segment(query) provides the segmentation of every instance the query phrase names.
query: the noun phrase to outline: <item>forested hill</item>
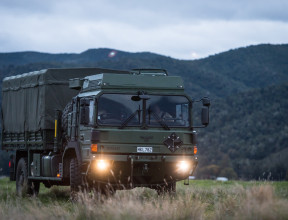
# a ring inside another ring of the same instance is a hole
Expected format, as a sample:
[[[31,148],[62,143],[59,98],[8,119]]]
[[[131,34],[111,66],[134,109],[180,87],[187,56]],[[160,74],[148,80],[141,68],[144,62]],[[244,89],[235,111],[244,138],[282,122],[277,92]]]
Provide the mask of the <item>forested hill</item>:
[[[190,61],[191,69],[190,75],[201,76],[205,79],[206,87],[208,82],[208,87],[212,89],[208,91],[213,93],[211,95],[221,97],[249,90],[255,88],[262,88],[284,82],[288,81],[288,44],[282,45],[268,45],[263,45],[253,46],[232,50],[203,59],[195,61]]]
[[[201,146],[199,149],[201,157],[199,175],[206,177],[212,174],[215,176],[226,176],[243,178],[264,179],[270,178],[274,180],[285,179],[287,174],[288,166],[287,160],[288,158],[288,122],[287,118],[288,112],[288,82],[282,84],[260,89],[254,89],[223,99],[215,101],[211,107],[211,121],[209,127],[201,132],[200,140]]]
[[[263,45],[250,46],[232,50],[218,54],[202,59],[189,61],[173,59],[173,58],[147,52],[139,53],[130,53],[109,49],[91,49],[79,54],[53,54],[33,52],[0,53],[0,78],[8,76],[47,68],[70,67],[94,67],[118,69],[147,68],[162,68],[167,69],[170,75],[179,75],[183,77],[187,91],[194,98],[209,96],[212,102],[211,111],[211,123],[207,129],[199,130],[199,152],[200,164],[197,175],[205,177],[216,175],[225,175],[229,177],[254,178],[264,177],[260,172],[271,173],[270,178],[283,179],[286,175],[288,166],[276,159],[278,155],[285,155],[284,161],[288,159],[287,153],[287,131],[288,119],[286,119],[287,113],[288,54],[288,44],[278,45],[263,44]]]
[[[203,96],[203,94],[208,95],[213,98],[222,98],[228,95],[246,91],[252,88],[262,88],[268,86],[277,84],[288,80],[288,64],[287,60],[288,48],[288,44],[282,45],[271,45],[265,44],[232,50],[203,59],[190,61],[179,60],[147,52],[139,53],[130,53],[109,49],[91,49],[79,54],[51,54],[34,52],[0,53],[0,71],[1,77],[47,68],[66,67],[96,67],[120,69],[145,68],[163,68],[168,70],[169,74],[182,76],[186,84],[186,88],[193,97]],[[115,56],[108,56],[112,51],[116,51]]]

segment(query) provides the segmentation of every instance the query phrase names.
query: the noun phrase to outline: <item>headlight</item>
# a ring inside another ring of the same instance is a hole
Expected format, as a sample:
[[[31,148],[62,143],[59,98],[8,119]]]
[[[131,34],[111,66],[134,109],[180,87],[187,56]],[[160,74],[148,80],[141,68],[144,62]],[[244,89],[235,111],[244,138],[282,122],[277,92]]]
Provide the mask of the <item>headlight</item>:
[[[183,173],[184,173],[188,172],[191,168],[191,164],[189,162],[185,161],[180,161],[176,164],[177,168],[177,171]]]
[[[97,160],[96,162],[96,166],[97,170],[102,171],[104,171],[108,169],[109,165],[108,161],[104,160]]]

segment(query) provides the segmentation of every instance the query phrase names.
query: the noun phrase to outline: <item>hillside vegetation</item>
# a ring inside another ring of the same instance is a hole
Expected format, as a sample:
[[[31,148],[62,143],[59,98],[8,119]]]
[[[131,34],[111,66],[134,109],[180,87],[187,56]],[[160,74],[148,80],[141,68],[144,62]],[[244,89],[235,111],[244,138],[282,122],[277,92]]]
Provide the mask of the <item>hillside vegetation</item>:
[[[219,100],[215,100],[211,108],[211,122],[209,126],[206,130],[201,131],[201,137],[199,141],[202,147],[198,149],[201,155],[199,173],[203,178],[208,175],[221,176],[227,176],[231,178],[258,179],[271,179],[276,180],[285,179],[288,168],[288,126],[287,122],[288,106],[288,89],[288,83],[261,89],[255,89]]]
[[[66,67],[95,67],[121,69],[144,68],[162,68],[167,69],[170,75],[178,75],[183,77],[186,88],[191,97],[197,99],[208,95],[212,102],[210,124],[207,129],[199,130],[199,165],[196,176],[207,178],[224,175],[230,178],[255,179],[267,179],[279,180],[288,178],[288,166],[285,162],[288,158],[287,134],[288,128],[287,110],[288,104],[288,44],[282,45],[273,45],[265,44],[232,50],[203,59],[190,61],[179,60],[147,52],[143,53],[129,53],[117,50],[115,57],[109,57],[110,49],[91,49],[79,54],[50,54],[34,52],[0,53],[0,76],[3,77],[47,68]],[[0,165],[7,174],[7,161],[0,160]]]

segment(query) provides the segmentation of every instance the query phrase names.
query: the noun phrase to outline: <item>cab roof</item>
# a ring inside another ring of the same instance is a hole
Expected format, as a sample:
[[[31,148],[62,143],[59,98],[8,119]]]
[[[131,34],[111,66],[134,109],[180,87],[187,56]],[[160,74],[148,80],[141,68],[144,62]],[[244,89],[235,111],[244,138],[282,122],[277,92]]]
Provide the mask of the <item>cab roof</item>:
[[[84,92],[94,90],[117,89],[131,89],[160,90],[183,90],[184,86],[182,78],[177,76],[168,76],[163,74],[159,75],[149,74],[117,74],[109,73],[99,74],[85,77],[83,81],[82,90],[81,92]]]

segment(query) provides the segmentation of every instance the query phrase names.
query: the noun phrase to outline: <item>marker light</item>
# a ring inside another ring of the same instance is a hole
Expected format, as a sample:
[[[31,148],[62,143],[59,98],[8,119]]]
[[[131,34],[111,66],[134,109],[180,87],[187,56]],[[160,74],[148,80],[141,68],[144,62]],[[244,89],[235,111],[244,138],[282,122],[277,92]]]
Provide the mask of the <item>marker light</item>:
[[[177,171],[181,172],[185,172],[189,171],[190,168],[190,164],[186,161],[179,161],[177,164]]]
[[[197,154],[197,150],[198,152],[197,146],[194,146],[194,155]]]
[[[98,150],[98,148],[97,144],[91,144],[91,152],[92,152],[96,153]]]
[[[107,169],[109,165],[107,161],[103,160],[99,160],[96,162],[96,166],[98,170],[103,171]]]

